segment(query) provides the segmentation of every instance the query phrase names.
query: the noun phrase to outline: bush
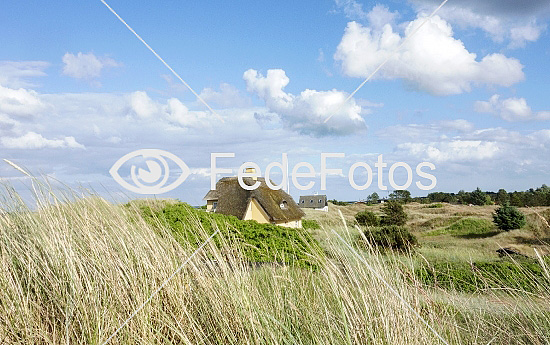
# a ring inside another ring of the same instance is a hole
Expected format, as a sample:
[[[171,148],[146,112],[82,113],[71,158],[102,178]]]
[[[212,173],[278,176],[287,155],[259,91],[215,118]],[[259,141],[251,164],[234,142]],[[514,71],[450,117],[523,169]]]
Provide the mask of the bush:
[[[381,225],[396,225],[400,226],[405,225],[407,219],[407,215],[404,210],[403,205],[397,202],[391,201],[390,202],[386,202],[382,208],[382,211],[384,214],[381,220]]]
[[[302,219],[302,227],[303,229],[314,230],[319,229],[321,228],[317,221],[313,220],[304,219],[303,221]]]
[[[374,212],[370,211],[361,211],[356,214],[355,217],[356,220],[359,225],[370,226],[379,226],[380,224],[380,219]]]
[[[313,251],[320,251],[318,244],[307,231],[270,224],[261,224],[252,220],[243,221],[233,216],[211,213],[195,209],[185,203],[173,203],[154,208],[147,206],[140,206],[142,217],[153,226],[158,226],[159,222],[171,230],[174,238],[182,244],[189,243],[194,246],[198,246],[205,240],[196,230],[198,226],[202,226],[209,235],[219,228],[224,237],[232,239],[247,260],[251,262],[283,262],[298,266],[316,268],[316,264],[311,261]],[[216,245],[221,246],[217,236],[212,240]]]
[[[364,235],[370,244],[381,249],[390,249],[402,251],[410,250],[412,247],[418,243],[416,237],[406,228],[402,226],[391,225],[389,226],[384,226],[376,228],[367,229],[364,233]]]
[[[525,215],[521,212],[515,207],[506,203],[498,208],[493,214],[493,220],[497,227],[501,230],[507,231],[521,228],[526,224]]]

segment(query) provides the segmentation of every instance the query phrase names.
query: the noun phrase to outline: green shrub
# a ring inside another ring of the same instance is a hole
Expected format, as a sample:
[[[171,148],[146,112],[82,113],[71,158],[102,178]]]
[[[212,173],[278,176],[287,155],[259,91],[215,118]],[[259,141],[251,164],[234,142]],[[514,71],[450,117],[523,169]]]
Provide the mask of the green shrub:
[[[498,208],[493,214],[493,220],[496,226],[501,230],[507,231],[521,228],[526,224],[525,215],[521,212],[515,207],[506,203]]]
[[[391,202],[386,202],[382,208],[382,211],[384,214],[381,220],[381,225],[396,225],[400,226],[405,225],[407,219],[407,215],[401,203],[390,201]]]
[[[379,226],[380,224],[380,217],[377,216],[374,212],[370,211],[361,211],[356,214],[355,217],[356,220],[359,225],[370,226]]]
[[[311,260],[313,252],[321,252],[318,244],[306,230],[284,227],[271,224],[263,224],[250,220],[244,221],[232,216],[210,213],[195,209],[185,203],[173,203],[154,208],[147,206],[140,206],[142,217],[153,226],[158,226],[159,222],[170,229],[175,239],[182,243],[189,243],[194,246],[200,245],[205,239],[197,230],[197,226],[202,226],[207,234],[212,234],[218,227],[225,238],[231,238],[248,261],[255,262],[283,262],[304,267],[317,267]],[[219,235],[212,240],[220,247]]]
[[[302,219],[302,228],[305,229],[314,230],[319,229],[321,228],[317,221],[313,220],[304,219],[303,221]]]
[[[441,203],[434,203],[432,204],[430,204],[423,207],[425,208],[443,208],[443,204]]]
[[[416,237],[406,228],[402,226],[391,225],[389,226],[384,226],[376,228],[369,228],[364,233],[365,238],[374,246],[380,249],[390,249],[402,251],[406,251],[410,249],[418,243]]]

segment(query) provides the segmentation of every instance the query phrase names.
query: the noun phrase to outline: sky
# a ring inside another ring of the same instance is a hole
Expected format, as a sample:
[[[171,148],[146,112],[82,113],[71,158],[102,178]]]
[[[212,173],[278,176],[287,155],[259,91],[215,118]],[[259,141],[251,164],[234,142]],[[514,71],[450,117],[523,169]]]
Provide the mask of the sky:
[[[190,174],[180,186],[158,197],[173,197],[199,206],[210,187],[211,152],[234,152],[235,158],[219,158],[216,165],[233,171],[215,177],[235,175],[244,162],[256,162],[263,172],[270,162],[281,162],[286,153],[290,168],[301,162],[311,163],[315,170],[312,188],[303,191],[290,184],[291,196],[318,193],[340,200],[364,199],[373,192],[385,197],[391,190],[389,168],[398,161],[412,167],[411,194],[421,196],[433,191],[484,190],[525,190],[549,182],[550,160],[550,67],[550,2],[541,0],[518,1],[508,0],[450,0],[430,18],[441,2],[433,0],[386,1],[375,2],[350,0],[201,2],[159,1],[154,2],[111,0],[106,2],[145,40],[184,81],[212,108],[212,112],[99,1],[5,2],[0,13],[0,144],[0,158],[9,160],[38,176],[44,176],[74,188],[82,186],[108,197],[144,197],[122,188],[108,171],[122,157],[138,149],[160,149],[176,155],[189,167]],[[0,165],[0,181],[28,191],[31,185],[27,176],[2,161]],[[132,165],[146,178],[151,167],[143,158],[125,163],[119,175],[130,184]],[[423,161],[433,164],[435,170],[424,170],[437,178],[437,184],[429,191],[419,189],[415,182],[430,184],[414,168]],[[326,190],[321,189],[321,153],[344,153],[344,157],[327,159],[327,167],[343,171],[328,175]],[[354,180],[359,186],[369,179],[364,163],[372,167],[373,184],[361,191],[349,186],[349,168],[359,161],[362,165],[355,169]],[[393,182],[401,187],[409,181],[406,169],[396,166]],[[171,162],[169,184],[182,170]],[[380,171],[373,166],[381,154],[388,167]],[[353,91],[372,73],[372,78],[348,100]],[[275,167],[271,178],[279,183],[282,177]]]

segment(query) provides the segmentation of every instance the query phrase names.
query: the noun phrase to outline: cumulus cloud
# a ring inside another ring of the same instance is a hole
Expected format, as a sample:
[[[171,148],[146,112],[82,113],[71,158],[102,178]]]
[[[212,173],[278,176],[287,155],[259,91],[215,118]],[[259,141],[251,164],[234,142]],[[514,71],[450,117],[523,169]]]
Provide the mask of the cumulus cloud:
[[[398,52],[393,55],[375,77],[390,79],[400,78],[410,87],[438,95],[458,94],[470,91],[473,85],[480,84],[503,86],[508,87],[524,79],[523,66],[517,59],[507,57],[498,53],[486,55],[480,60],[466,49],[463,42],[453,37],[453,31],[450,23],[435,15],[413,36],[405,44]],[[403,25],[405,29],[403,35],[397,33],[389,23],[378,29],[353,22],[348,24],[334,57],[341,64],[344,75],[355,77],[367,77],[398,48],[405,38],[411,34],[425,19],[420,16],[416,19]]]
[[[512,49],[517,48],[521,48],[525,46],[527,42],[533,42],[537,41],[541,34],[547,27],[544,25],[538,25],[535,20],[529,23],[521,26],[513,27],[510,30],[510,43],[508,47]]]
[[[354,0],[335,0],[336,6],[341,9],[344,14],[348,19],[355,20],[366,20],[368,13],[363,9],[363,5]]]
[[[520,2],[516,1],[500,0],[472,1],[465,0],[458,2],[448,3],[438,12],[440,16],[464,29],[470,28],[483,30],[496,42],[508,41],[508,47],[512,49],[524,47],[526,43],[537,41],[542,32],[546,29],[546,25],[537,23],[537,17],[543,18],[550,13],[550,2],[543,0],[535,0]],[[411,0],[418,11],[430,12],[441,3],[437,0]]]
[[[64,64],[63,69],[63,74],[77,79],[92,80],[96,79],[100,77],[103,69],[111,67],[117,67],[121,65],[118,62],[111,58],[107,57],[98,57],[92,53],[84,53],[80,52],[76,54],[67,53],[63,56],[62,60]]]
[[[250,99],[244,96],[237,88],[232,85],[225,83],[221,83],[219,92],[211,88],[204,88],[199,95],[205,102],[214,104],[222,108],[241,107],[246,107],[251,105]]]
[[[31,117],[44,109],[46,106],[41,100],[37,92],[33,90],[23,89],[25,88],[13,89],[0,85],[0,112],[8,115],[22,117]]]
[[[298,95],[291,94],[284,91],[290,80],[283,69],[270,69],[265,76],[250,68],[243,75],[248,91],[255,93],[263,100],[270,111],[279,115],[285,127],[301,133],[319,136],[328,135],[342,135],[362,132],[366,131],[366,124],[361,115],[362,109],[353,98],[344,103],[348,95],[344,92],[335,90],[327,91],[321,91],[306,89]],[[325,123],[326,119],[332,115],[331,119]]]
[[[151,99],[145,91],[136,91],[131,93],[129,97],[130,106],[134,114],[139,118],[149,118],[156,114],[160,111],[160,106],[155,102]]]
[[[194,128],[205,128],[210,127],[211,122],[208,118],[210,114],[202,111],[191,111],[178,98],[170,98],[164,103],[152,100],[145,91],[137,91],[129,94],[129,103],[131,111],[137,118],[144,119],[153,119],[157,121],[166,121],[181,127]]]
[[[190,111],[178,98],[172,98],[167,101],[167,105],[163,107],[166,119],[172,123],[182,127],[191,128],[207,128],[211,127],[211,123],[209,113],[201,111]]]
[[[67,136],[60,139],[48,139],[37,133],[31,131],[19,137],[4,137],[0,139],[0,143],[6,148],[13,149],[31,149],[54,148],[75,148],[84,149],[85,147],[81,144],[77,142],[75,138],[71,136]]]
[[[0,61],[0,85],[13,88],[23,88],[34,87],[37,85],[29,80],[33,78],[46,76],[45,70],[50,64],[45,61]]]
[[[527,103],[526,98],[509,98],[501,99],[499,94],[495,94],[487,101],[476,101],[474,104],[475,111],[482,113],[490,113],[500,117],[507,121],[543,120],[550,120],[550,111],[545,111],[533,112],[531,108]]]
[[[371,26],[379,28],[388,23],[393,23],[398,16],[398,12],[391,12],[386,6],[379,4],[375,5],[370,12],[364,10],[362,5],[355,0],[334,0],[337,7],[341,9],[348,19],[364,22],[369,22]]]

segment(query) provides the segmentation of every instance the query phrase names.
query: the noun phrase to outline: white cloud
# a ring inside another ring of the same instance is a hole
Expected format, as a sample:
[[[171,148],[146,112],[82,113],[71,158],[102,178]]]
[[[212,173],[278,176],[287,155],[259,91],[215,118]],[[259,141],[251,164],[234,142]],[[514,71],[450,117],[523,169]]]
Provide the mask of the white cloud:
[[[546,158],[550,152],[550,130],[539,130],[526,134],[520,132],[499,127],[491,128],[474,129],[472,124],[463,127],[473,127],[469,130],[459,131],[449,128],[445,128],[446,123],[441,122],[437,124],[413,124],[394,126],[389,127],[380,131],[379,137],[390,139],[396,143],[394,154],[399,161],[421,160],[429,161],[437,165],[438,177],[450,173],[447,177],[449,182],[456,180],[457,175],[467,179],[466,176],[485,179],[489,183],[516,176],[525,177],[530,174],[544,174],[548,169],[548,162]]]
[[[499,95],[495,94],[487,101],[476,101],[474,104],[475,111],[482,113],[490,113],[498,116],[507,121],[543,120],[550,120],[550,111],[545,111],[533,112],[530,106],[529,106],[524,98],[511,98],[501,99]]]
[[[131,112],[138,118],[144,120],[164,121],[180,127],[191,128],[207,128],[211,127],[211,121],[209,121],[209,113],[201,111],[192,111],[177,98],[171,98],[167,100],[165,104],[151,99],[145,91],[137,91],[129,94],[129,100]]]
[[[402,124],[390,126],[377,131],[377,135],[381,138],[400,143],[407,142],[427,142],[432,141],[447,140],[448,136],[457,134],[470,133],[474,129],[474,125],[469,121],[462,119],[457,119],[455,120],[444,120],[437,123],[429,124]]]
[[[398,12],[392,12],[385,6],[377,3],[367,15],[368,20],[370,24],[373,28],[381,28],[387,24],[393,24],[398,16]]]
[[[63,70],[63,74],[78,79],[92,80],[100,77],[103,69],[110,67],[117,67],[121,65],[113,59],[108,57],[98,57],[92,53],[84,53],[80,52],[76,54],[67,53],[63,56],[62,60],[64,64]]]
[[[149,118],[156,114],[160,112],[160,106],[149,97],[145,91],[136,91],[131,93],[129,97],[130,106],[134,113],[138,118]]]
[[[496,142],[465,140],[452,140],[448,141],[427,143],[409,143],[399,144],[396,148],[411,155],[421,157],[425,160],[436,163],[451,162],[468,162],[484,160],[493,158],[499,153],[500,149]]]
[[[346,17],[352,20],[367,20],[367,12],[364,11],[361,4],[354,0],[335,0],[335,4],[342,10]]]
[[[251,105],[250,99],[244,96],[237,88],[232,85],[225,83],[220,83],[220,91],[216,91],[211,88],[207,88],[203,89],[199,95],[205,102],[215,104],[222,108],[241,107],[246,107]]]
[[[0,85],[13,88],[32,87],[37,86],[34,84],[28,80],[32,78],[47,76],[44,70],[51,64],[45,61],[0,61]]]
[[[200,111],[190,111],[178,98],[172,98],[167,101],[167,105],[163,107],[164,117],[170,122],[179,126],[189,128],[206,128],[211,127],[211,122],[207,113]]]
[[[474,129],[474,125],[470,122],[466,120],[462,119],[457,119],[453,120],[445,120],[440,122],[439,124],[441,128],[459,131],[462,132],[468,132],[473,130]]]
[[[19,137],[4,137],[0,139],[1,144],[6,148],[13,149],[31,149],[54,148],[75,148],[84,149],[85,147],[76,141],[75,137],[69,136],[64,137],[61,139],[49,139],[45,138],[40,134],[33,132],[29,132],[24,135]]]
[[[546,25],[537,23],[537,17],[544,18],[550,11],[550,6],[547,0],[534,0],[526,2],[499,0],[491,1],[463,1],[446,4],[438,13],[438,15],[463,29],[482,29],[494,42],[503,42],[508,41],[508,48],[512,49],[524,47],[526,43],[537,41],[542,32],[546,29]],[[436,0],[412,0],[418,12],[430,12],[441,3]]]
[[[11,134],[20,126],[20,123],[4,114],[0,114],[0,137]]]
[[[453,31],[451,25],[438,16],[434,16],[413,36],[405,44],[398,52],[393,55],[375,77],[390,79],[400,78],[410,87],[439,95],[458,94],[470,91],[473,85],[480,84],[504,86],[508,87],[524,79],[523,66],[517,59],[507,57],[498,53],[487,55],[478,61],[476,54],[468,51],[463,42],[453,37]],[[336,61],[341,62],[343,74],[354,77],[367,77],[398,48],[402,41],[414,31],[425,19],[419,16],[417,19],[403,24],[405,28],[403,37],[388,24],[379,29],[362,25],[356,22],[349,22],[334,57]]]
[[[328,135],[341,135],[362,132],[366,131],[366,124],[361,115],[362,108],[352,99],[345,103],[344,102],[348,95],[344,92],[335,90],[327,91],[319,91],[307,89],[296,95],[286,93],[284,89],[290,81],[283,69],[270,69],[265,77],[253,69],[249,69],[243,75],[248,91],[256,93],[263,100],[270,111],[278,114],[286,127],[304,134],[311,134],[319,136]],[[331,119],[325,123],[326,119],[332,115]]]
[[[29,90],[21,88],[15,89],[4,87],[0,84],[0,112],[9,115],[23,117],[30,117],[43,110],[46,106],[40,99],[38,93],[33,90]]]
[[[537,41],[541,34],[547,27],[544,25],[537,25],[536,20],[525,25],[511,28],[510,31],[510,41],[509,48],[521,48],[525,46],[527,42],[533,42]]]

